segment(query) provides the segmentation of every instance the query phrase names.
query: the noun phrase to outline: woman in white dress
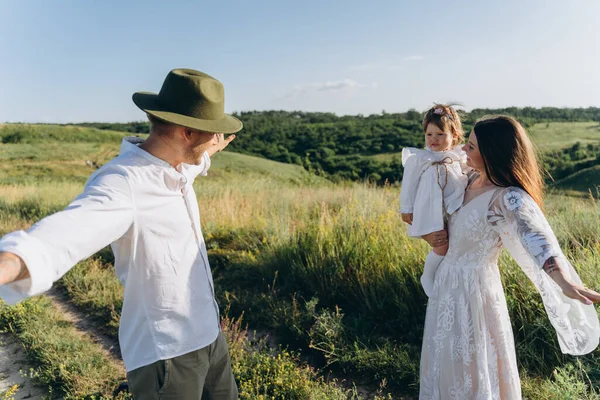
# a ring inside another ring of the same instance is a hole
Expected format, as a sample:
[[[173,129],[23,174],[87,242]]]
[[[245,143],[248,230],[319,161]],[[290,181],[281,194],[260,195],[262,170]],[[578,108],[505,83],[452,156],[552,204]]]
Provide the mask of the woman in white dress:
[[[575,355],[587,354],[597,347],[600,335],[598,316],[592,303],[600,301],[600,294],[585,288],[574,269],[562,253],[555,237],[540,208],[542,204],[542,180],[532,146],[522,126],[513,118],[501,116],[477,121],[467,143],[463,148],[467,154],[467,165],[478,171],[471,175],[462,208],[451,215],[448,225],[449,250],[439,266],[434,279],[433,295],[428,301],[420,368],[420,399],[522,399],[513,335],[497,262],[502,247],[507,249],[539,291],[549,318],[556,331],[562,352]],[[440,231],[423,237],[434,247],[446,242],[446,232]]]

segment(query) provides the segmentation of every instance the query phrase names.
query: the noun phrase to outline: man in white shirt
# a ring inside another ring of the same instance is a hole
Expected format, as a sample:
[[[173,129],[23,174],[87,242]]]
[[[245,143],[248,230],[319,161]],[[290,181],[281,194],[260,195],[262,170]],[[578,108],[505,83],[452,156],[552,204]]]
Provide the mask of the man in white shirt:
[[[119,333],[119,340],[131,391],[136,399],[237,399],[238,391],[232,373],[227,345],[220,330],[218,305],[215,300],[212,276],[200,224],[198,204],[192,185],[196,175],[206,175],[213,154],[222,150],[234,139],[234,135],[224,138],[224,133],[235,133],[242,129],[242,122],[224,112],[224,89],[219,81],[199,71],[180,69],[168,73],[159,94],[140,92],[133,94],[134,104],[147,113],[151,126],[148,139],[124,138],[119,156],[95,172],[88,181],[83,192],[64,210],[41,220],[28,230],[10,233],[0,240],[0,297],[11,304],[45,291],[78,262],[110,244],[115,255],[115,271],[125,290]]]

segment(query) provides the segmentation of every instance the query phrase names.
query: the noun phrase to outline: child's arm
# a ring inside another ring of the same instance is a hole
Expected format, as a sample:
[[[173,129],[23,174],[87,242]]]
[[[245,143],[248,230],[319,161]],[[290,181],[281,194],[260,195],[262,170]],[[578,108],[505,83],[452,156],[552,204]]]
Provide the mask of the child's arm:
[[[413,214],[411,213],[401,213],[401,215],[403,222],[408,223],[406,224],[412,225],[413,218]]]
[[[453,152],[459,157],[461,169],[462,173],[466,175],[470,173],[470,172],[474,170],[466,164],[467,158],[466,154],[462,149],[462,145],[459,145],[453,149]]]
[[[412,215],[414,202],[417,189],[421,177],[420,164],[417,155],[414,153],[419,150],[412,148],[404,148],[402,152],[402,160],[404,168],[400,197],[400,211],[402,214],[403,221],[412,224]]]

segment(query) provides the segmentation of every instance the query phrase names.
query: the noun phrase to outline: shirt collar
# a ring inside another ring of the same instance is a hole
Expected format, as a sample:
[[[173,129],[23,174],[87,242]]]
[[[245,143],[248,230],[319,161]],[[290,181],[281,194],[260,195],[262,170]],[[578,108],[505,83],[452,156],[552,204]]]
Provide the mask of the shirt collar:
[[[120,152],[121,154],[132,153],[139,155],[145,158],[155,164],[166,167],[173,168],[169,163],[159,158],[154,156],[138,146],[142,144],[146,141],[144,139],[134,136],[130,136],[124,138],[122,142]]]
[[[121,154],[132,153],[143,157],[152,162],[153,164],[174,170],[185,176],[188,181],[192,181],[199,175],[206,172],[207,167],[203,161],[199,164],[194,164],[180,163],[175,169],[167,162],[155,156],[140,148],[139,146],[146,140],[136,136],[128,136],[123,139],[120,152]]]

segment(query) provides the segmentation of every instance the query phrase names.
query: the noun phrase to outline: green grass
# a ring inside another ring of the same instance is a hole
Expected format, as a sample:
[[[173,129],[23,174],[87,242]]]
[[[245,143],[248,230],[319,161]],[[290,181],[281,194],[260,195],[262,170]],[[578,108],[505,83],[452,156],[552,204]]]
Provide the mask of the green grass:
[[[327,382],[312,368],[302,363],[297,355],[285,349],[269,349],[265,342],[254,343],[250,341],[240,318],[234,319],[227,316],[227,310],[225,310],[222,328],[228,340],[233,370],[237,380],[241,399],[313,399],[318,400],[359,398],[353,391],[340,388]],[[123,295],[123,290],[115,276],[111,264],[104,264],[100,259],[96,258],[81,263],[73,269],[60,281],[59,285],[77,306],[86,311],[104,324],[104,332],[116,339]]]
[[[599,144],[600,140],[600,124],[597,122],[553,122],[549,123],[538,123],[527,130],[531,136],[533,141],[541,151],[556,150],[562,148],[571,146],[580,141],[582,144],[593,143]]]
[[[108,263],[100,256],[96,254],[96,257],[83,261],[65,275],[57,284],[68,296],[73,303],[88,315],[94,317],[104,333],[114,338],[118,338],[118,333],[120,314],[123,302],[123,288],[115,275],[112,264]],[[109,255],[112,260],[112,252],[107,248],[100,254]]]
[[[257,175],[271,180],[275,180],[300,184],[325,183],[325,180],[311,175],[300,166],[296,165],[277,162],[257,157],[227,151],[215,156],[211,166],[210,174],[214,176],[225,176],[234,174],[240,176]]]
[[[543,152],[569,147],[578,142],[584,144],[593,143],[598,144],[600,141],[600,124],[596,122],[552,122],[550,123],[538,123],[527,129],[530,135],[532,140],[538,149]],[[391,153],[383,153],[370,156],[380,161],[389,161],[394,157],[401,159],[401,152],[395,152]],[[468,137],[468,131],[466,136]]]
[[[226,324],[239,324],[229,338],[236,374],[248,398],[312,398],[344,398],[355,395],[349,391],[341,391],[321,380],[316,370],[304,366],[305,361],[355,382],[385,385],[396,397],[414,398],[418,387],[418,367],[426,299],[417,281],[427,249],[423,242],[408,238],[397,214],[398,188],[358,184],[334,185],[306,174],[300,168],[224,151],[216,156],[208,177],[199,177],[195,182],[219,303],[230,307]],[[589,385],[600,385],[600,351],[575,359],[561,354],[537,292],[514,263],[504,255],[500,261],[515,337],[526,398],[552,398],[562,393],[569,398],[595,398]],[[589,199],[569,197],[556,189],[547,199],[547,214],[562,246],[585,282],[600,290],[600,223],[600,204]],[[0,233],[27,227],[38,218],[64,206],[82,189],[82,181],[68,179],[69,170],[62,161],[46,160],[50,169],[35,179],[0,185]],[[59,284],[76,305],[94,315],[109,335],[115,336],[122,298],[122,290],[110,265],[111,256],[105,251],[71,270]],[[237,319],[242,315],[251,326],[275,333],[280,341],[299,351],[302,355],[284,349],[279,359],[266,348],[254,353]],[[53,359],[46,368],[55,368]]]
[[[88,144],[93,143],[119,143],[122,137],[126,136],[126,133],[107,130],[100,130],[92,128],[69,126],[64,126],[45,124],[38,125],[26,124],[5,124],[0,126],[0,142],[4,143],[27,144],[31,144],[36,145],[42,143],[67,143],[65,144],[80,143]]]
[[[367,156],[373,158],[377,160],[377,161],[388,162],[395,158],[399,160],[403,159],[402,158],[402,153],[400,152],[393,152],[391,153],[383,153]]]
[[[600,197],[600,164],[577,172],[555,183],[552,187],[558,189],[582,195],[589,196],[590,194],[597,198]]]
[[[13,333],[25,348],[28,357],[33,363],[33,370],[28,373],[50,388],[51,393],[68,399],[95,398],[111,394],[117,384],[125,378],[124,368],[106,358],[90,337],[80,334],[52,305],[50,300],[42,295],[12,307],[0,303],[0,330]]]
[[[8,124],[0,128],[0,184],[6,185],[15,184],[35,184],[46,181],[63,181],[83,184],[96,169],[87,165],[86,160],[101,166],[118,155],[122,139],[129,134],[88,128],[47,125],[32,125]],[[210,172],[211,176],[224,179],[235,177],[241,178],[246,177],[256,181],[266,178],[270,181],[287,182],[304,185],[324,182],[324,180],[308,173],[300,166],[282,163],[251,156],[224,151],[214,158]]]

